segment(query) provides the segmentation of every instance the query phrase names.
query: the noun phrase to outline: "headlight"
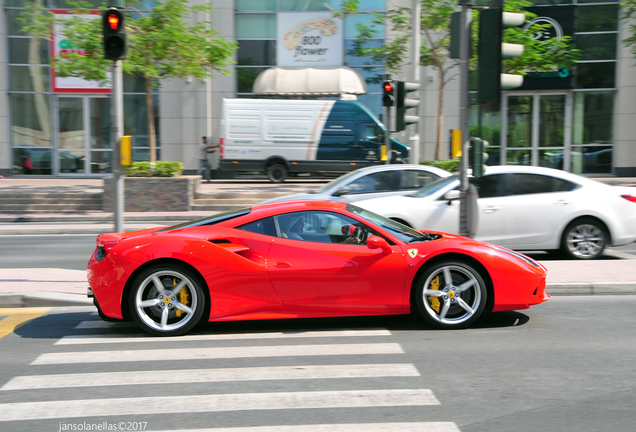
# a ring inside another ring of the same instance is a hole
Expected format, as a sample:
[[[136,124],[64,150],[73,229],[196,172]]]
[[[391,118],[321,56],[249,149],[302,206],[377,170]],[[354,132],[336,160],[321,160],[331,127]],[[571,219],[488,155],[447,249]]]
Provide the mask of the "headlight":
[[[538,263],[534,260],[522,254],[494,245],[489,245],[493,248],[497,250],[516,257],[517,258],[533,266],[538,268],[539,267]]]

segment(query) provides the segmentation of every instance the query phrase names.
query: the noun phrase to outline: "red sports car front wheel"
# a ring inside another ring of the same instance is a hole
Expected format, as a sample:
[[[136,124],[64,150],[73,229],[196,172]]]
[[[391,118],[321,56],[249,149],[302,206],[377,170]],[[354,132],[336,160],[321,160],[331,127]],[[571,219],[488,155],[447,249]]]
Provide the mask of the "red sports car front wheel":
[[[449,329],[465,328],[478,319],[485,307],[487,292],[485,283],[479,272],[471,265],[461,261],[449,260],[435,263],[420,276],[415,286],[415,300],[421,316],[428,322],[438,328]]]
[[[136,278],[133,287],[130,293],[129,302],[131,314],[135,321],[148,333],[159,336],[171,336],[182,335],[194,327],[200,321],[204,308],[205,298],[202,290],[198,283],[198,277],[185,267],[169,264],[160,264],[147,269]]]

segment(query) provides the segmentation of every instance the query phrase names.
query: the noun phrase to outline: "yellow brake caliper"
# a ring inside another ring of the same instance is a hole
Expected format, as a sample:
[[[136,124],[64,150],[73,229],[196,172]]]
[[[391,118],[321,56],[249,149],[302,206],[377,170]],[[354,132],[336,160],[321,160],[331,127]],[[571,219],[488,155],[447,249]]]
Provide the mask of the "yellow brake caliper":
[[[436,311],[435,312],[439,313],[440,306],[440,302],[438,298],[437,297],[429,296],[428,299],[432,309]],[[439,276],[437,276],[431,281],[430,285],[430,289],[433,290],[439,290]]]
[[[190,302],[190,300],[188,290],[185,286],[179,293],[179,300],[181,304],[188,306]],[[183,311],[179,309],[177,309],[176,314],[177,317],[181,317],[183,313]],[[176,278],[173,278],[173,286],[177,286],[177,283]]]

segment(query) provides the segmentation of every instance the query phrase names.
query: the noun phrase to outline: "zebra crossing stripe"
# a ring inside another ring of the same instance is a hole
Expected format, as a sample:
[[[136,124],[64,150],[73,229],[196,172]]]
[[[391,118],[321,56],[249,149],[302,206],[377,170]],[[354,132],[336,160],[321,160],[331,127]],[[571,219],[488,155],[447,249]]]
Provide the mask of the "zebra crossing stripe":
[[[66,418],[137,415],[177,413],[222,412],[257,410],[382,407],[441,405],[430,389],[392,389],[387,390],[322,391],[310,392],[291,392],[201,395],[123,398],[28,402],[0,404],[0,421],[15,421]]]
[[[366,344],[328,344],[306,345],[259,346],[176,349],[132,350],[49,353],[41,354],[30,365],[61,364],[152,361],[181,360],[195,360],[241,358],[278,357],[309,356],[379,354],[404,354],[402,347],[396,343],[378,343]]]
[[[262,380],[323,379],[342,378],[399,377],[421,376],[413,364],[352,364],[350,365],[323,365],[229,368],[176,370],[90,373],[23,376],[14,377],[0,389],[0,391],[15,390],[78,387],[134,385],[155,384],[198,383]]]
[[[300,425],[244,427],[217,428],[209,429],[165,430],[160,432],[357,432],[361,431],[368,432],[461,432],[454,422],[402,422],[396,423],[332,424],[306,425]]]
[[[169,342],[192,341],[223,340],[275,339],[276,338],[318,338],[323,337],[327,338],[338,337],[365,337],[388,336],[392,335],[390,331],[385,329],[373,329],[371,330],[347,330],[325,331],[300,331],[278,332],[248,333],[217,334],[195,335],[189,335],[177,337],[170,337]],[[101,344],[118,343],[166,342],[168,339],[149,336],[125,336],[114,334],[104,334],[100,335],[75,335],[65,336],[56,341],[55,345]]]

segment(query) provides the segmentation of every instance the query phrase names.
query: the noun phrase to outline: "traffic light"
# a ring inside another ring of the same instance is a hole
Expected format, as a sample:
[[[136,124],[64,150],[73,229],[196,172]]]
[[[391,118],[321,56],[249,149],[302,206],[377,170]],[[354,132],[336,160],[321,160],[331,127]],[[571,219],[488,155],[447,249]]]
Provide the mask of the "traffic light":
[[[395,103],[395,86],[393,81],[384,81],[383,86],[383,106],[388,107],[393,107]]]
[[[397,83],[397,103],[396,126],[396,131],[401,131],[405,129],[406,125],[417,123],[419,120],[419,116],[406,115],[406,110],[418,106],[420,101],[416,99],[407,99],[406,97],[408,92],[413,92],[419,89],[420,85],[416,83],[410,83],[399,81]]]
[[[469,157],[469,162],[472,168],[473,177],[481,177],[485,173],[486,167],[486,162],[488,159],[488,154],[485,152],[489,144],[488,142],[479,138],[470,138]]]
[[[126,58],[126,45],[125,24],[124,13],[114,7],[103,12],[102,16],[103,32],[104,58],[110,60],[118,60]]]
[[[512,44],[502,43],[503,29],[522,25],[525,21],[525,15],[521,13],[513,13],[503,12],[501,8],[482,9],[479,14],[480,18],[479,29],[478,89],[478,103],[496,103],[500,102],[501,91],[520,87],[523,83],[523,75],[501,74],[502,67],[501,63],[503,59],[508,59],[523,55],[524,46],[519,44]]]

